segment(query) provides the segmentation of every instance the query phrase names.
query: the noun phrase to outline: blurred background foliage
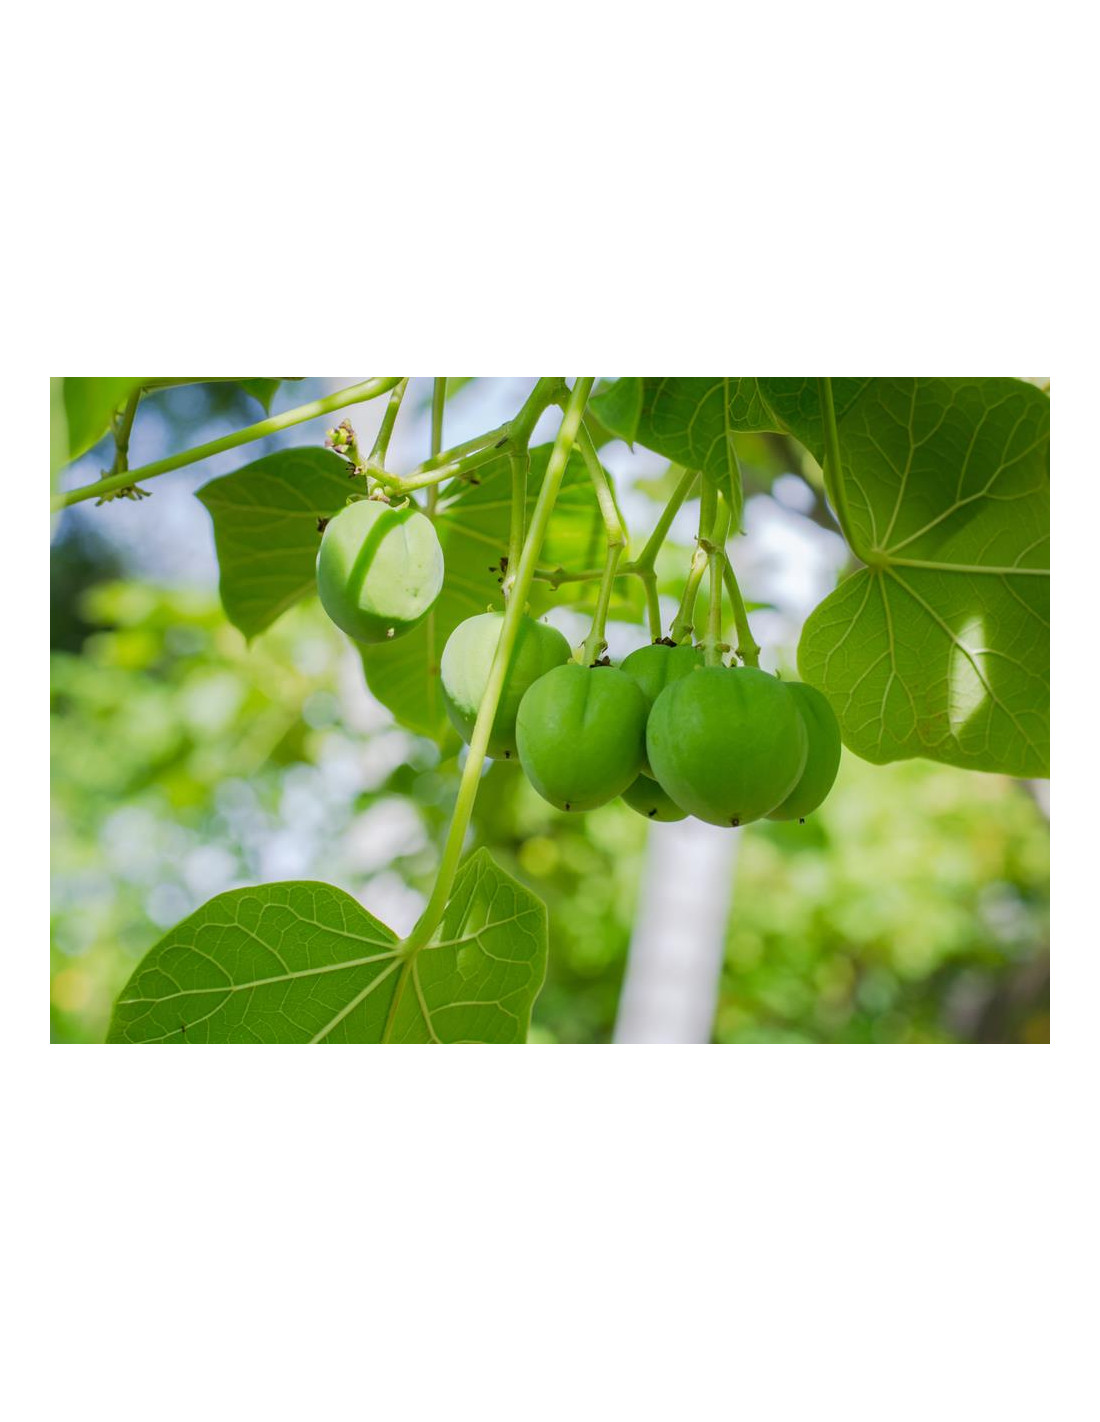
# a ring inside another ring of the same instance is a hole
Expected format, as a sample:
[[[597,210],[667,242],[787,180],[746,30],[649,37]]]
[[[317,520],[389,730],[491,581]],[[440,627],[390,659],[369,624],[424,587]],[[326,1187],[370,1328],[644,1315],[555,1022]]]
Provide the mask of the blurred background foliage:
[[[191,490],[275,446],[266,444],[156,482],[153,500],[69,511],[55,528],[51,568],[51,731],[52,787],[51,1032],[57,1042],[102,1042],[114,998],[138,960],[168,927],[223,889],[271,879],[320,878],[347,889],[399,932],[411,927],[432,879],[460,768],[454,743],[440,748],[397,727],[365,689],[357,655],[312,602],[296,608],[249,647],[220,611],[208,521]],[[917,761],[875,768],[846,753],[834,794],[806,826],[763,822],[741,833],[714,1035],[717,1043],[1048,1041],[1049,834],[1044,813],[1023,784]],[[486,775],[474,817],[477,839],[548,903],[551,933],[549,979],[535,1007],[532,1042],[607,1043],[612,1038],[650,825],[619,802],[583,817],[560,815],[536,796],[516,766],[500,764]],[[748,485],[744,559],[734,552],[776,663],[790,668],[801,618],[834,581],[843,561],[812,461],[783,439],[757,435],[738,441]],[[133,464],[260,418],[256,400],[232,384],[165,391],[142,406],[147,444]],[[632,531],[645,536],[666,494],[667,469],[608,447]],[[679,522],[660,564],[663,599],[676,597],[688,558],[690,522]],[[830,549],[810,583],[793,586],[815,559],[790,559],[791,540],[802,537],[808,550]],[[342,382],[300,381],[276,408],[300,403]],[[449,443],[496,422],[496,413],[473,405],[474,427],[447,432]],[[68,483],[87,481],[105,462],[102,448],[80,463]],[[638,644],[638,630],[612,629],[613,653]],[[278,443],[324,438],[310,428]],[[502,419],[519,401],[504,391]]]

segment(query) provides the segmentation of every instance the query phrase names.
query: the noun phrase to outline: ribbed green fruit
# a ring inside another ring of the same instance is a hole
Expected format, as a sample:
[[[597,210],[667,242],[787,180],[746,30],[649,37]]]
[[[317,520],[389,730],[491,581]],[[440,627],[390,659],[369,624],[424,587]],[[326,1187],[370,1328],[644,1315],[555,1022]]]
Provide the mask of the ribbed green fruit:
[[[808,738],[797,704],[782,681],[753,668],[709,667],[669,684],[654,703],[647,726],[647,753],[655,778],[672,800],[689,813],[712,824],[737,827],[764,816],[784,801],[797,784],[806,763]]]
[[[655,643],[637,649],[626,657],[620,665],[620,669],[636,681],[651,707],[665,686],[704,665],[703,651],[686,643],[670,647],[667,643]],[[644,775],[652,776],[647,756],[642,767]]]
[[[326,525],[317,559],[317,587],[323,607],[334,623],[360,643],[380,643],[401,636],[413,629],[429,612],[443,585],[444,565],[442,549],[431,521],[413,508],[396,509],[376,500],[359,500],[340,511]]]
[[[616,668],[568,664],[549,671],[528,689],[520,704],[517,720],[517,742],[520,761],[535,790],[553,805],[564,810],[590,810],[620,795],[637,777],[642,762],[647,709],[645,698],[632,678]]]
[[[441,682],[447,715],[465,742],[469,744],[489,676],[503,622],[503,613],[489,612],[469,618],[458,625],[448,639],[441,656]],[[522,697],[529,687],[549,670],[568,661],[571,646],[556,628],[524,616],[521,620],[490,735],[487,754],[494,759],[512,759],[516,754],[516,719]]]
[[[786,682],[784,687],[794,699],[807,731],[808,749],[805,767],[795,787],[777,808],[769,812],[768,818],[775,820],[802,819],[822,804],[831,789],[837,774],[841,753],[841,740],[839,724],[830,704],[819,690],[802,682]]]
[[[632,809],[649,819],[661,822],[676,822],[686,818],[686,812],[676,805],[658,783],[645,774],[641,774],[623,793],[621,798]]]

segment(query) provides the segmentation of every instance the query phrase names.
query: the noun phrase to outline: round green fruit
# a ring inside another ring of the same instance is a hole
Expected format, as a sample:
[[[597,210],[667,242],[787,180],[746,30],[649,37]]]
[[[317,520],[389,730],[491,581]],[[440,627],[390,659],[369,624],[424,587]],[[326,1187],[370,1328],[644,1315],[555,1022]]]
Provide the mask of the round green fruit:
[[[764,816],[781,804],[796,786],[806,764],[808,736],[796,702],[782,681],[753,668],[709,667],[670,683],[658,697],[650,714],[647,731],[647,753],[655,778],[673,801],[689,813],[711,824],[737,827]]]
[[[445,706],[451,722],[467,744],[471,741],[477,716],[486,687],[504,619],[502,613],[490,612],[469,618],[457,626],[448,639],[441,656],[441,681]],[[524,615],[521,620],[489,738],[487,753],[493,759],[512,759],[516,754],[516,716],[525,691],[549,670],[568,661],[571,648],[559,630]]]
[[[686,819],[686,813],[675,804],[658,783],[645,774],[641,774],[622,794],[623,801],[633,809],[646,818],[660,822],[674,822]]]
[[[784,686],[794,700],[807,732],[808,752],[805,767],[793,790],[767,817],[776,820],[802,819],[822,804],[832,787],[838,770],[841,752],[840,728],[829,702],[816,688],[800,682],[787,682]]]
[[[703,651],[687,643],[671,646],[661,641],[636,649],[620,663],[620,669],[636,681],[651,708],[665,686],[704,665]],[[652,775],[647,756],[641,769],[648,776]]]
[[[665,686],[704,665],[703,651],[686,643],[673,646],[663,641],[636,649],[621,662],[620,669],[636,681],[651,706]]]
[[[444,558],[434,527],[425,515],[410,507],[398,510],[376,500],[359,500],[340,511],[326,525],[317,559],[317,586],[322,605],[333,622],[360,643],[381,643],[411,631],[429,612],[443,586]]]
[[[637,777],[642,763],[648,706],[635,681],[617,668],[580,666],[572,663],[550,670],[527,690],[520,704],[516,727],[519,759],[533,787],[550,803],[563,810],[590,810],[620,795]]]

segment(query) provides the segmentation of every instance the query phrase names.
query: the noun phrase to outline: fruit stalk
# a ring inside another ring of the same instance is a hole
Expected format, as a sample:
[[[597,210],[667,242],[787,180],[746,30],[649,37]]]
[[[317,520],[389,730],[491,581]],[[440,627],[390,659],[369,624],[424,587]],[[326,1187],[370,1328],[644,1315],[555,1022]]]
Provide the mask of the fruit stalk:
[[[622,544],[608,541],[605,567],[599,588],[596,607],[590,632],[584,644],[583,655],[583,662],[588,665],[594,665],[604,650],[606,622],[618,563],[623,551]]]
[[[401,379],[392,392],[373,446],[367,460],[368,471],[373,472],[372,466],[376,465],[381,469],[384,465],[394,425],[408,386],[408,376]]]
[[[722,572],[726,590],[731,602],[738,641],[735,650],[737,655],[746,666],[758,668],[760,648],[753,638],[744,601],[728,556],[724,556]]]
[[[719,500],[709,538],[702,543],[706,550],[710,575],[710,595],[707,632],[704,641],[706,666],[717,666],[722,664],[722,653],[726,649],[722,641],[722,571],[726,563],[725,544],[731,520],[731,512],[724,500]]]
[[[589,432],[582,422],[577,442],[594,488],[605,527],[607,546],[604,569],[602,574],[592,626],[584,647],[583,661],[591,666],[603,652],[606,623],[617,567],[627,545],[627,532],[594,443]]]
[[[694,609],[699,587],[709,560],[705,544],[712,530],[717,512],[717,492],[713,482],[703,477],[700,494],[700,509],[696,550],[693,554],[681,603],[670,633],[673,640],[678,643],[684,640],[693,630]]]

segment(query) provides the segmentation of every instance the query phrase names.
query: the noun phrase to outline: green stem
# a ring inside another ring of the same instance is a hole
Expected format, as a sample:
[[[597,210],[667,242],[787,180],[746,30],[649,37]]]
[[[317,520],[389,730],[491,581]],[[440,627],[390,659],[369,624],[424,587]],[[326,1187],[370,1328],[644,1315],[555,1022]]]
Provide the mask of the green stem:
[[[502,591],[506,602],[511,595],[526,532],[526,503],[530,460],[527,448],[510,454],[511,490],[511,500],[507,564],[502,585]]]
[[[720,666],[722,661],[721,643],[722,621],[721,611],[722,597],[722,580],[721,565],[723,561],[722,555],[712,552],[708,558],[710,577],[710,594],[707,631],[704,641],[704,658],[706,667]]]
[[[710,534],[703,542],[707,555],[710,577],[710,594],[707,630],[704,640],[706,666],[718,666],[722,664],[722,654],[726,649],[722,641],[722,589],[723,567],[726,562],[725,549],[732,514],[725,501],[721,499],[716,508]]]
[[[636,569],[637,575],[642,579],[646,598],[647,616],[651,641],[656,642],[662,638],[662,627],[660,606],[656,576],[652,569]]]
[[[604,650],[606,622],[618,564],[627,544],[627,533],[610,484],[589,431],[582,423],[577,442],[595,491],[607,538],[607,551],[592,626],[584,646],[584,662],[593,666]]]
[[[135,387],[131,392],[123,408],[112,417],[111,426],[115,447],[115,455],[110,470],[102,473],[99,487],[102,491],[107,481],[128,471],[128,460],[129,440],[136,411],[143,393],[143,387]],[[97,501],[97,507],[121,496],[136,499],[146,497],[148,492],[127,481],[122,487],[103,493]]]
[[[432,457],[438,456],[442,448],[442,436],[445,406],[447,395],[447,377],[435,377],[433,383],[431,415],[430,453]]]
[[[522,407],[506,428],[506,435],[513,448],[527,448],[537,423],[543,412],[553,404],[563,402],[567,405],[572,395],[560,377],[541,377],[538,381]]]
[[[506,609],[495,654],[479,710],[450,825],[444,845],[438,876],[425,911],[399,949],[408,958],[429,942],[442,919],[454,883],[472,813],[491,730],[541,548],[565,470],[595,377],[580,377],[574,384],[556,437],[520,557],[512,594]],[[529,440],[535,419],[522,429]]]
[[[409,377],[400,380],[391,393],[379,430],[367,461],[368,465],[384,466],[387,453],[395,422],[407,389]]]
[[[433,453],[432,457],[415,467],[407,477],[412,478],[451,464],[465,455],[491,446],[495,448],[503,445],[508,440],[509,422],[442,452]]]
[[[584,645],[583,659],[585,665],[594,665],[604,650],[606,622],[618,563],[623,551],[622,545],[608,541],[606,562],[600,585],[591,629]]]
[[[535,580],[549,583],[554,589],[566,583],[594,581],[603,577],[605,570],[601,568],[572,571],[559,567],[555,569],[547,568],[537,568],[533,576]],[[619,576],[623,576],[634,571],[630,568],[625,566],[619,569]]]
[[[612,489],[588,429],[583,423],[576,442],[584,460],[588,474],[594,488],[609,544],[617,544],[622,552],[626,550],[628,534]]]
[[[678,511],[691,492],[700,477],[698,471],[685,470],[643,549],[634,562],[634,567],[638,569],[653,568],[659,551],[665,540]]]
[[[53,511],[108,493],[140,480],[147,480],[200,461],[343,407],[371,399],[392,389],[401,377],[377,377],[345,388],[331,395],[253,424],[231,434],[140,468],[108,477],[57,496],[50,502]]]
[[[735,650],[738,656],[746,666],[758,668],[760,648],[753,637],[748,619],[747,610],[738,583],[728,557],[724,556],[722,572],[726,590],[732,604],[734,620],[738,641]]]
[[[438,456],[442,448],[443,421],[447,392],[447,377],[435,377],[433,384],[431,415],[430,454],[433,459]],[[430,518],[434,514],[438,498],[438,485],[432,485],[429,489],[427,499],[427,512]]]
[[[449,463],[421,473],[414,473],[404,478],[374,467],[368,470],[392,495],[399,496],[424,487],[436,486],[449,479],[463,477],[499,457],[501,451],[494,446],[483,446]]]
[[[132,391],[113,428],[115,447],[115,457],[110,475],[128,472],[128,457],[129,441],[136,411],[143,391],[138,387]]]
[[[818,378],[818,391],[824,426],[825,454],[823,470],[827,492],[836,514],[838,523],[849,545],[857,555],[867,561],[853,537],[845,483],[840,455],[838,431],[830,377]]]
[[[693,631],[694,608],[700,584],[709,560],[704,543],[711,531],[717,511],[717,492],[711,480],[702,478],[700,494],[700,509],[697,542],[692,558],[681,603],[670,633],[673,640],[679,644]]]

